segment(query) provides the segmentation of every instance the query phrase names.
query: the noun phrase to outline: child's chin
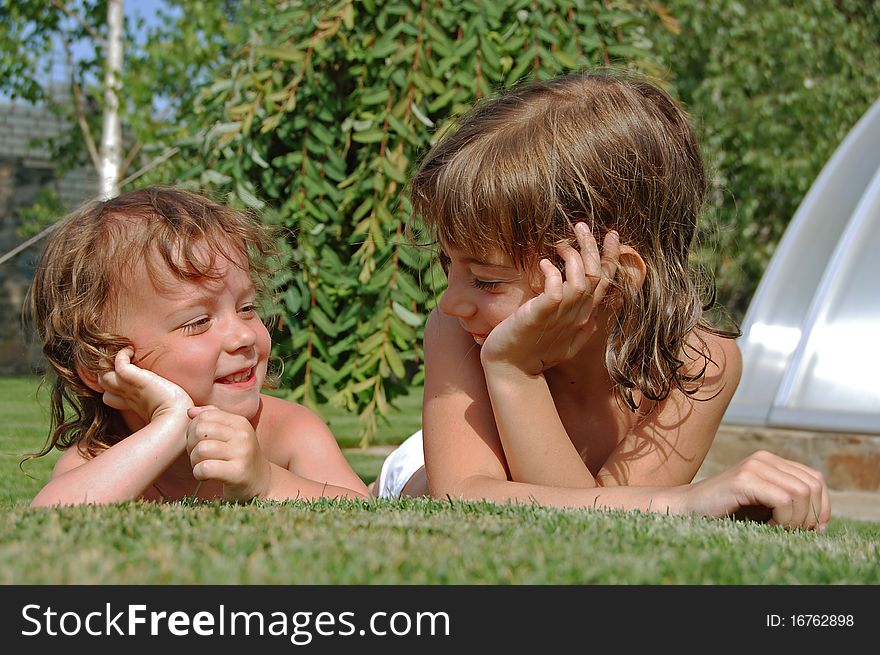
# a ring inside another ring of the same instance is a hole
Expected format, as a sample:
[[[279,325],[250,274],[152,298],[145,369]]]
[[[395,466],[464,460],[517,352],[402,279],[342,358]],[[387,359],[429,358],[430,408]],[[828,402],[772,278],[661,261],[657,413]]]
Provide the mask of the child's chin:
[[[234,400],[230,399],[216,399],[206,404],[212,405],[223,411],[242,416],[249,420],[254,418],[259,411],[261,402],[258,392],[252,398]]]

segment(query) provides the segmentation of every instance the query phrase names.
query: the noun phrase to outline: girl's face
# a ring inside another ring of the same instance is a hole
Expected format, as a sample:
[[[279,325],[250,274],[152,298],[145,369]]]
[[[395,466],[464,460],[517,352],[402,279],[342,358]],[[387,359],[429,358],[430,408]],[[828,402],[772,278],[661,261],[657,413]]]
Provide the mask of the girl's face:
[[[219,255],[214,263],[217,277],[192,280],[178,280],[169,273],[156,286],[143,262],[134,267],[130,280],[121,291],[116,331],[131,340],[135,347],[134,363],[175,383],[186,391],[197,406],[210,405],[252,419],[260,408],[260,391],[266,376],[271,344],[268,332],[255,310],[255,288],[248,273],[244,256],[234,263]]]
[[[448,287],[439,301],[440,310],[447,315],[457,318],[463,329],[470,334],[478,344],[482,344],[491,331],[523,304],[538,294],[525,271],[516,267],[508,257],[500,253],[479,258],[452,247],[443,247],[440,257],[447,276]]]

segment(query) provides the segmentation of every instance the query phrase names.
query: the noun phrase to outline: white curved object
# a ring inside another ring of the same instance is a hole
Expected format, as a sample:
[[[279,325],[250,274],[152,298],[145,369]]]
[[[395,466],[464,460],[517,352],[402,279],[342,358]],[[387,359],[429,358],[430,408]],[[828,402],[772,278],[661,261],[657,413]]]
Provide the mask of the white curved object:
[[[723,421],[731,423],[880,434],[880,291],[880,169],[880,103],[879,99],[851,130],[817,178],[792,219],[758,287],[745,318],[739,343],[745,360],[742,380]]]

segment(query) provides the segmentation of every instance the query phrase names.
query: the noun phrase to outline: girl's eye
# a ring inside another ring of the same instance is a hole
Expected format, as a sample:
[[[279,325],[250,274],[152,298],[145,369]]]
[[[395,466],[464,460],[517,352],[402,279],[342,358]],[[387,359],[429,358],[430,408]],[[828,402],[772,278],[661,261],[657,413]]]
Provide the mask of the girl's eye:
[[[186,334],[197,334],[206,331],[210,325],[211,319],[208,317],[203,317],[182,326],[182,331]]]
[[[247,315],[252,315],[256,313],[256,307],[253,303],[249,303],[239,308],[239,313]]]
[[[439,262],[444,273],[448,275],[448,271],[451,260],[447,254],[441,251],[439,254]]]
[[[473,278],[471,283],[474,288],[482,290],[491,290],[496,289],[502,282],[496,281],[492,281],[482,280],[477,278]]]

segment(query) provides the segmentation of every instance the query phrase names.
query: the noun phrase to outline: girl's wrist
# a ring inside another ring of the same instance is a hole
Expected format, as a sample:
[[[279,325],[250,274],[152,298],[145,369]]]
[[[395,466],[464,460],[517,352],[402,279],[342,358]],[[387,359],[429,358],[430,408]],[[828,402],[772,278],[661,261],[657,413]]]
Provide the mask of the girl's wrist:
[[[655,495],[653,504],[655,509],[667,514],[674,515],[686,515],[691,513],[688,504],[689,493],[692,485],[681,485],[679,486],[665,488],[659,493]]]
[[[189,406],[173,406],[169,407],[161,407],[154,411],[151,416],[149,422],[152,424],[159,423],[178,424],[186,428],[190,421],[188,414]]]
[[[533,372],[531,368],[540,368],[535,366],[530,366],[524,362],[517,362],[506,357],[497,356],[484,348],[481,350],[480,359],[484,372],[487,376],[491,374],[512,375],[523,375],[533,378],[541,375],[542,371],[538,370]]]

